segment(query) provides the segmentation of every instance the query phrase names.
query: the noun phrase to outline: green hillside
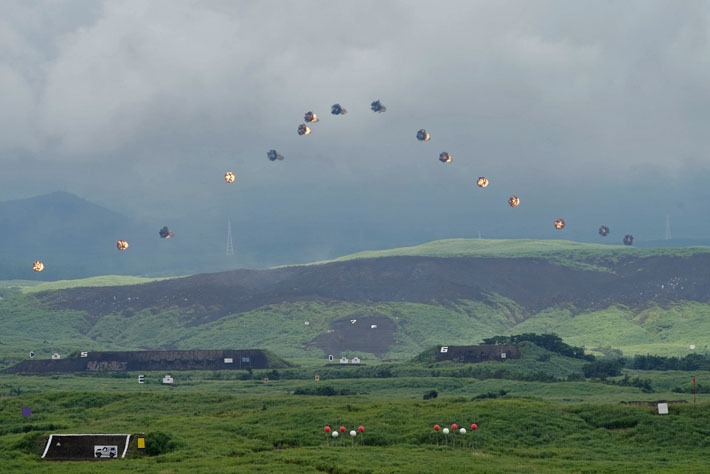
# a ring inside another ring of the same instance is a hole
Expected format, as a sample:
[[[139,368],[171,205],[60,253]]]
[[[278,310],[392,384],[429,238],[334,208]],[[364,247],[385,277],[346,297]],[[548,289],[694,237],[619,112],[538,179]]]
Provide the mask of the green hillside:
[[[613,261],[621,257],[688,256],[700,253],[710,253],[710,247],[701,246],[672,248],[638,248],[633,246],[583,243],[564,240],[504,239],[443,239],[409,247],[382,250],[364,251],[317,263],[353,260],[354,259],[399,256],[462,257],[521,258],[525,257],[544,258],[563,264],[573,265],[588,261],[603,260],[607,259]]]
[[[33,350],[41,357],[48,357],[54,352],[65,354],[77,350],[180,349],[263,348],[289,358],[325,358],[327,351],[312,342],[320,335],[327,334],[334,322],[372,315],[392,321],[394,343],[383,359],[406,359],[433,345],[464,345],[478,343],[484,338],[505,334],[557,332],[568,343],[584,347],[592,351],[609,346],[622,350],[625,355],[652,353],[663,355],[686,355],[690,344],[695,344],[699,350],[707,350],[699,335],[710,334],[710,305],[695,303],[678,303],[669,308],[654,307],[638,313],[627,308],[615,307],[600,311],[572,315],[567,309],[549,309],[519,323],[516,306],[510,302],[500,301],[496,306],[468,300],[446,305],[393,302],[374,305],[312,302],[285,303],[238,314],[229,315],[212,322],[196,326],[186,323],[177,309],[155,313],[145,310],[129,318],[113,315],[104,316],[94,323],[82,312],[47,310],[30,296],[19,296],[0,301],[0,342],[0,366],[6,366],[26,357],[28,351]],[[335,355],[358,356],[365,360],[375,359],[374,354],[353,349],[346,338]]]
[[[559,299],[538,307],[523,307],[514,301],[514,292],[505,297],[495,292],[485,292],[475,297],[438,298],[436,292],[431,300],[416,302],[398,298],[369,302],[370,288],[364,287],[365,298],[347,300],[323,296],[303,301],[287,301],[278,291],[271,300],[273,304],[261,303],[239,311],[227,309],[205,319],[211,305],[217,306],[231,290],[230,282],[220,284],[224,292],[189,306],[145,306],[126,313],[120,311],[91,314],[85,311],[51,308],[52,296],[42,303],[38,292],[66,288],[92,287],[146,283],[159,280],[135,277],[107,276],[84,279],[41,283],[30,286],[21,282],[4,282],[13,292],[4,292],[0,302],[0,368],[25,358],[30,349],[40,357],[49,357],[54,351],[64,354],[78,350],[195,349],[263,348],[285,357],[303,359],[322,359],[329,354],[366,359],[407,359],[434,345],[464,345],[477,343],[488,337],[533,332],[558,334],[567,342],[598,354],[619,348],[626,355],[651,353],[662,355],[686,355],[692,343],[701,351],[707,351],[704,335],[710,334],[710,304],[682,299],[657,302],[642,299],[636,306],[626,306],[611,300],[591,309],[576,308],[570,300]],[[449,257],[472,256],[495,258],[537,257],[576,267],[575,272],[587,275],[586,269],[603,270],[602,275],[610,275],[607,264],[626,257],[691,256],[710,252],[710,248],[650,249],[559,241],[451,239],[432,242],[414,247],[360,253],[340,258],[338,262],[398,255]],[[162,285],[178,281],[180,290],[159,290],[170,297],[179,294],[182,302],[193,280],[176,280],[151,284]],[[195,282],[198,287],[191,299],[211,290],[219,274]],[[344,273],[336,268],[334,273],[315,281],[314,289],[319,290]],[[396,291],[407,286],[407,279],[388,282]],[[307,266],[310,276],[331,268]],[[661,265],[646,271],[665,275],[666,266]],[[87,288],[88,312],[96,299]],[[533,262],[532,284],[537,284],[537,263]],[[157,286],[138,287],[150,295]],[[487,268],[494,273],[500,267],[494,262]],[[443,281],[443,288],[456,282]],[[250,298],[251,290],[240,290]],[[364,280],[374,273],[365,273]]]

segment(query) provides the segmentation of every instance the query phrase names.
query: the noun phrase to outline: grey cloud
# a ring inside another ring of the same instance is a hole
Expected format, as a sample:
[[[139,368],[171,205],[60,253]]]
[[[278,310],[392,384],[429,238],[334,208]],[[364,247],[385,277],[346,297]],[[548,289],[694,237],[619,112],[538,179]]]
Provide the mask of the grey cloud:
[[[227,168],[238,171],[240,190],[256,190],[265,186],[286,194],[326,179],[355,187],[390,181],[393,187],[435,189],[446,181],[460,185],[483,173],[515,189],[535,186],[529,178],[547,177],[566,186],[617,176],[641,178],[640,170],[653,169],[674,179],[709,170],[707,131],[710,119],[710,48],[707,35],[710,11],[708,2],[569,2],[559,1],[341,2],[315,1],[284,2],[131,1],[121,2],[18,2],[5,4],[0,27],[0,162],[8,168],[0,198],[14,197],[22,181],[33,190],[52,185],[109,202],[118,195],[127,195],[126,204],[139,209],[149,195],[154,209],[166,209],[172,198],[204,203],[223,197],[213,186]],[[295,129],[308,109],[322,117],[309,137],[298,137]],[[167,197],[153,191],[157,180],[171,184],[183,197]],[[338,101],[350,111],[346,117],[330,117],[329,106]],[[274,147],[287,157],[284,162],[269,163],[264,153]],[[368,103],[379,98],[389,107],[385,114],[372,114]],[[413,135],[422,127],[433,133],[430,143],[417,143]],[[442,168],[436,157],[445,150],[455,157],[450,168]]]

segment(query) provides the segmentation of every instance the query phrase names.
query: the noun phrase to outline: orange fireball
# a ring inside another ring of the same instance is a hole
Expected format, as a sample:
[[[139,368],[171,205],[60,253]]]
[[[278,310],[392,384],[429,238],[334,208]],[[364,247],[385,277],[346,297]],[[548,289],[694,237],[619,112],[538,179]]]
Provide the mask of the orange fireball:
[[[565,227],[565,223],[563,219],[558,219],[554,221],[554,225],[556,229],[560,230],[564,228]]]
[[[225,173],[224,178],[227,183],[232,183],[235,181],[236,177],[234,173],[230,171],[229,171]]]
[[[517,207],[520,203],[520,198],[514,195],[509,198],[508,202],[511,207]]]
[[[417,132],[416,136],[419,141],[429,141],[430,139],[430,134],[425,131],[427,130],[423,129],[421,129]]]
[[[311,131],[309,127],[304,124],[300,124],[297,130],[299,136],[300,135],[307,135],[311,133]]]
[[[452,162],[452,156],[448,153],[446,152],[442,152],[439,157],[439,160],[443,163],[448,163]]]
[[[486,188],[488,186],[489,182],[489,180],[485,177],[479,177],[477,180],[476,184],[480,187],[482,188]]]
[[[610,231],[609,227],[602,225],[599,229],[599,234],[602,236],[607,236],[610,232]]]
[[[34,262],[32,268],[35,272],[39,272],[43,271],[45,267],[44,266],[43,262],[42,262],[38,260]]]
[[[311,111],[310,111],[305,114],[304,118],[305,122],[310,123],[315,123],[319,121],[319,120],[316,114]]]
[[[117,243],[117,249],[120,251],[125,251],[129,246],[128,242],[125,240],[118,240]]]

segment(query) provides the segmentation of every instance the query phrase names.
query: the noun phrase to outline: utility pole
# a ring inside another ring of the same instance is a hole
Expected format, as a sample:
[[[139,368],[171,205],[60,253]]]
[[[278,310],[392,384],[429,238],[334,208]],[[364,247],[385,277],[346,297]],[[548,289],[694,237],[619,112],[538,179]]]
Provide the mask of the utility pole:
[[[232,256],[234,255],[234,251],[232,233],[231,222],[228,217],[227,237],[226,250],[226,255],[228,256]]]

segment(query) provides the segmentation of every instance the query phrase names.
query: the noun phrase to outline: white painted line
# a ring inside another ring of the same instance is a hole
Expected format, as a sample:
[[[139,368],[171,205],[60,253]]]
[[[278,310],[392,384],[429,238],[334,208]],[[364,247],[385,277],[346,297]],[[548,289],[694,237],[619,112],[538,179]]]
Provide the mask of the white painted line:
[[[47,442],[45,449],[41,457],[41,458],[45,458],[45,454],[46,455],[50,445],[51,445],[52,439],[54,435],[52,434],[51,434],[48,441]]]
[[[125,444],[125,447],[122,456],[122,458],[126,458],[125,457],[130,440],[130,435],[125,435],[127,436]]]

